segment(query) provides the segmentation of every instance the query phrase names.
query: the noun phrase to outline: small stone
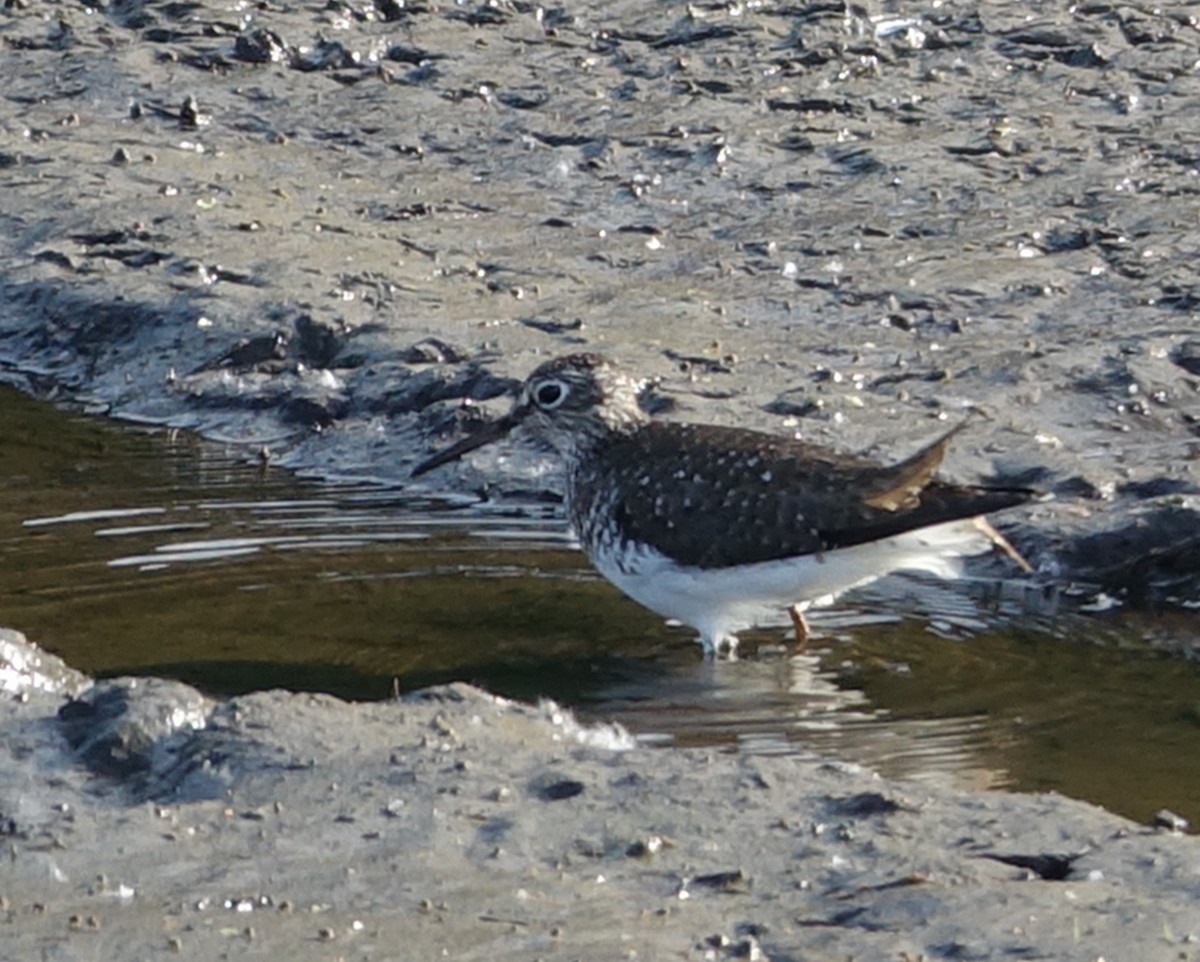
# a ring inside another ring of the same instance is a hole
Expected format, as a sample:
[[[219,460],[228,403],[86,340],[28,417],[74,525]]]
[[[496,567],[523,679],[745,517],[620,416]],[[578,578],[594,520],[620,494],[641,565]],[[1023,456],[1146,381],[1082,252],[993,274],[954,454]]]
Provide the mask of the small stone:
[[[643,839],[637,840],[627,848],[626,853],[627,857],[646,858],[655,855],[660,852],[664,845],[664,840],[659,836],[653,835]]]
[[[732,955],[736,958],[745,959],[749,962],[769,962],[768,958],[761,948],[756,939],[752,937],[748,937],[740,941],[732,948]]]
[[[1174,834],[1181,834],[1187,830],[1190,822],[1185,818],[1165,808],[1158,811],[1154,817],[1153,823],[1156,828],[1164,829]]]
[[[461,739],[454,726],[447,720],[445,716],[439,713],[432,721],[432,727],[441,735],[457,742]]]

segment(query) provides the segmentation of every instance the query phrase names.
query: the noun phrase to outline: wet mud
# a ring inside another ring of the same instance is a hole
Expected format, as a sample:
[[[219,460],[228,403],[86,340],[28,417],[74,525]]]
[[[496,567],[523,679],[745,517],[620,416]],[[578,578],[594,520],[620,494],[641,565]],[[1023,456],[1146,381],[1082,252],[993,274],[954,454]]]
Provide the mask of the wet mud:
[[[531,959],[1088,958],[1188,959],[1195,954],[1198,840],[1163,826],[1146,828],[1062,796],[956,792],[883,779],[852,764],[687,749],[640,749],[615,726],[582,727],[555,705],[521,706],[463,685],[429,689],[386,703],[351,705],[323,695],[263,692],[216,704],[180,682],[120,678],[94,684],[7,630],[0,634],[6,757],[0,772],[0,825],[7,849],[0,920],[0,957],[59,958]]]

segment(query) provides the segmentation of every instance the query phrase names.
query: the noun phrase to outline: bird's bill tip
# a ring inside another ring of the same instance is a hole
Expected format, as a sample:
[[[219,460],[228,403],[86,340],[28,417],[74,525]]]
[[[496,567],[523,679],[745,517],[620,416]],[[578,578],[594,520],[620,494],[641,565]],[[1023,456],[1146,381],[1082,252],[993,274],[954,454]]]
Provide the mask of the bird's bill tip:
[[[515,421],[510,417],[505,417],[487,423],[477,431],[420,463],[412,470],[410,476],[414,478],[424,474],[440,466],[460,458],[471,451],[503,438],[515,425]]]

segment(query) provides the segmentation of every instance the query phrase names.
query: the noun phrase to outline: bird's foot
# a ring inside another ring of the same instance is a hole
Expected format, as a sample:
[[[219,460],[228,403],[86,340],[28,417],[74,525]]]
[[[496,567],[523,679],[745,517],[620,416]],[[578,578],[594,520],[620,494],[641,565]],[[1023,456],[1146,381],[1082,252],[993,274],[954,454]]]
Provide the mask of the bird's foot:
[[[997,550],[1005,554],[1025,573],[1032,573],[1034,569],[1012,544],[983,517],[979,516],[973,519],[974,524],[992,543]]]
[[[730,661],[737,661],[739,640],[736,635],[731,634],[714,638],[707,636],[702,636],[699,641],[703,649],[705,659],[722,659]]]
[[[803,651],[812,634],[803,610],[799,604],[794,604],[787,609],[792,622],[795,643],[798,651]]]

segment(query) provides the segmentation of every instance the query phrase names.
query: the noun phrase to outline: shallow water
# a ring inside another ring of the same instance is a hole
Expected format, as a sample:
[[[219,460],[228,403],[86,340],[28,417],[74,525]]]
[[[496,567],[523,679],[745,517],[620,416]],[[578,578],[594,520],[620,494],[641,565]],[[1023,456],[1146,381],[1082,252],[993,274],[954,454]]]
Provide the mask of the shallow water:
[[[1195,638],[1198,619],[1184,615],[1082,615],[1020,588],[981,585],[968,592],[903,580],[814,617],[821,638],[808,652],[791,653],[770,630],[748,639],[748,655],[736,663],[704,662],[687,629],[671,627],[618,594],[591,571],[548,507],[438,501],[375,485],[309,482],[257,463],[252,453],[169,432],[117,426],[71,414],[0,387],[0,624],[16,628],[84,671],[104,675],[147,673],[178,677],[218,694],[281,686],[368,700],[454,678],[518,698],[554,697],[590,717],[619,719],[649,742],[736,747],[747,751],[834,754],[897,775],[1024,790],[1055,789],[1146,821],[1163,806],[1200,823],[1200,761],[1193,749],[1200,723],[1200,672],[1192,661],[1158,653],[1146,639],[1165,634]]]

